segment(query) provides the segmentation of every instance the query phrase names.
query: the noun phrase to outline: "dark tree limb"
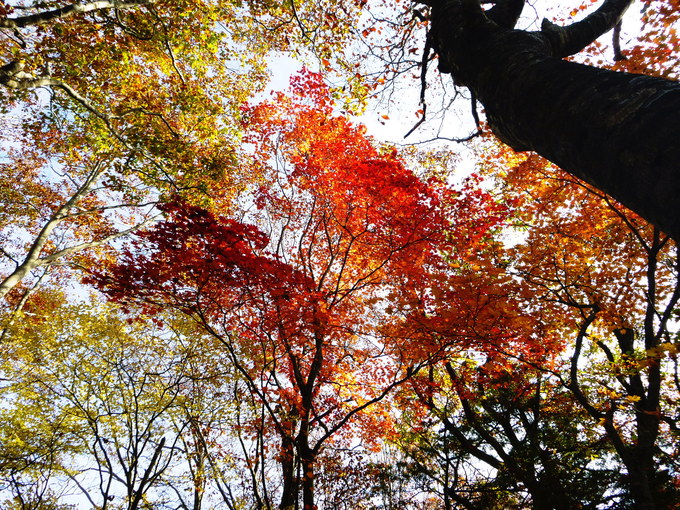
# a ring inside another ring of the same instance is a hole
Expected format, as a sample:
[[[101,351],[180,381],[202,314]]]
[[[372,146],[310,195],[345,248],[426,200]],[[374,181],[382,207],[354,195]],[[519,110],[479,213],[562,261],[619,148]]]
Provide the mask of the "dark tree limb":
[[[576,340],[573,354],[571,358],[568,388],[579,402],[593,418],[598,419],[602,418],[603,413],[592,405],[583,391],[580,385],[578,374],[578,368],[579,360],[583,347],[584,338],[586,338],[588,329],[595,320],[599,311],[599,307],[595,305],[590,313],[584,320],[579,330]]]
[[[514,28],[518,21],[525,4],[525,0],[499,0],[492,9],[486,12],[487,17],[501,27],[510,29]]]
[[[613,35],[612,42],[614,53],[614,60],[617,61],[626,60],[626,56],[622,52],[621,47],[620,40],[622,25],[621,20],[614,26]]]
[[[680,130],[680,83],[649,76],[616,72],[566,61],[554,56],[571,54],[616,25],[632,0],[608,0],[595,12],[582,21],[565,27],[545,26],[543,31],[531,32],[503,28],[488,18],[478,0],[426,0],[431,7],[431,28],[432,45],[439,57],[439,71],[452,74],[456,84],[468,87],[485,109],[489,126],[499,139],[517,151],[534,151],[572,174],[606,193],[678,241],[680,236],[680,145],[676,141]]]
[[[421,86],[420,99],[419,104],[422,105],[422,116],[416,124],[404,137],[405,139],[416,130],[426,119],[427,105],[425,95],[426,94],[427,82],[426,78],[430,53],[432,50],[432,40],[428,32],[426,39],[421,62],[421,76],[420,74]]]
[[[634,0],[607,0],[601,7],[581,21],[574,23],[565,27],[560,27],[545,19],[542,24],[541,31],[549,39],[552,50],[552,56],[563,58],[577,53],[593,42],[599,37],[613,29],[618,23],[628,7],[632,4]]]

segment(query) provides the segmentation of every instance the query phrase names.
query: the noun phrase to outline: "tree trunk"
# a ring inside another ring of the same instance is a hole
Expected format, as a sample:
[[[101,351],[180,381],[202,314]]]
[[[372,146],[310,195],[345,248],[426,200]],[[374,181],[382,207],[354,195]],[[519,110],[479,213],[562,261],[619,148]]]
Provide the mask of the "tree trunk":
[[[298,491],[298,484],[295,471],[296,465],[295,444],[294,433],[295,423],[291,420],[284,422],[285,427],[282,434],[281,441],[281,445],[280,462],[282,471],[283,483],[281,499],[279,506],[279,510],[289,510],[295,507],[295,503]]]
[[[439,55],[441,72],[451,72],[457,83],[467,86],[484,106],[491,129],[503,141],[518,151],[533,150],[567,171],[604,191],[678,241],[680,237],[680,110],[680,83],[647,76],[615,72],[565,61],[552,55],[580,49],[582,44],[566,39],[575,35],[549,25],[540,32],[525,32],[503,27],[482,10],[477,0],[442,0],[427,3],[433,6],[430,38]],[[600,10],[608,6],[621,15],[630,2],[608,0]],[[498,6],[519,5],[520,12],[522,1],[507,0]],[[619,19],[609,12],[609,25]],[[499,17],[510,24],[514,21]]]
[[[302,492],[303,510],[316,510],[314,484],[315,486],[315,471],[316,451],[310,447],[310,426],[311,392],[303,391],[303,405],[309,405],[303,410],[300,422],[300,430],[296,439],[297,450],[302,468],[302,475],[301,480]]]
[[[641,463],[634,462],[627,466],[628,476],[628,483],[631,495],[635,503],[635,510],[655,510],[658,508],[655,502],[654,489],[654,482],[653,478],[655,470],[649,456],[644,454],[640,455],[632,455],[633,460],[638,460],[638,457],[645,457],[639,459]]]
[[[308,445],[301,447],[301,462],[303,470],[302,483],[303,505],[303,510],[316,510],[317,508],[314,501],[315,497],[314,490],[315,474],[314,470],[315,456],[313,452]]]

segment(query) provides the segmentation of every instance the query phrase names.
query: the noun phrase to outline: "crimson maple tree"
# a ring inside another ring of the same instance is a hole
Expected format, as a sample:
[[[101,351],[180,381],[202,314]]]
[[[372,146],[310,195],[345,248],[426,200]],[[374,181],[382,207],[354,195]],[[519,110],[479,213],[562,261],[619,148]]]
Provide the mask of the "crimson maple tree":
[[[456,237],[468,240],[497,226],[503,215],[503,207],[491,202],[489,194],[460,198],[443,182],[435,178],[424,181],[408,170],[394,151],[380,152],[364,134],[364,129],[336,115],[320,76],[307,72],[294,79],[291,95],[278,94],[276,101],[260,105],[245,112],[253,130],[248,142],[254,145],[252,167],[267,180],[248,197],[254,210],[240,218],[220,216],[178,200],[162,206],[166,219],[139,237],[114,265],[94,278],[105,292],[120,303],[140,305],[148,312],[169,306],[185,313],[221,342],[246,385],[267,410],[264,419],[278,433],[280,445],[279,462],[283,480],[280,509],[293,505],[300,490],[305,508],[314,508],[315,461],[323,449],[335,444],[350,444],[360,428],[366,445],[385,435],[390,422],[376,405],[442,349],[441,340],[420,325],[423,297],[440,282],[428,279],[430,274],[443,274]],[[455,210],[461,211],[460,224],[469,227],[474,215],[480,221],[475,230],[461,231],[448,219]],[[480,207],[464,214],[464,207],[473,203]],[[296,476],[297,466],[303,471],[301,479]]]

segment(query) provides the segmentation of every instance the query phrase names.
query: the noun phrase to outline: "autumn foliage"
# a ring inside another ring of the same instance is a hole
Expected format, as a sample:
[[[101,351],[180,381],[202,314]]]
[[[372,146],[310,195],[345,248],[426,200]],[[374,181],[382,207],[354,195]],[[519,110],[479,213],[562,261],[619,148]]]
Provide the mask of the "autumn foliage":
[[[473,173],[451,170],[452,151],[380,144],[349,114],[372,94],[382,94],[407,74],[424,70],[434,49],[416,37],[432,10],[421,5],[360,2],[139,2],[76,4],[88,12],[63,15],[68,5],[0,1],[0,35],[13,42],[0,50],[0,110],[18,113],[0,118],[0,298],[0,507],[65,510],[81,504],[100,509],[182,508],[331,509],[676,509],[680,491],[678,325],[680,268],[676,244],[670,237],[589,184],[563,172],[536,154],[518,153],[492,138],[483,122],[471,148],[478,160]],[[678,12],[676,0],[644,0],[640,35],[612,68],[674,78]],[[251,98],[263,89],[266,56],[274,50],[305,56],[325,74],[305,68],[291,78],[290,88],[258,102]],[[377,71],[350,56],[369,41],[384,65]],[[610,46],[594,44],[577,57],[603,67]],[[512,14],[513,1],[492,3],[499,21]],[[359,47],[345,47],[352,36]]]
[[[129,307],[139,303],[149,313],[168,306],[186,313],[222,342],[250,388],[261,399],[283,445],[281,463],[283,477],[297,455],[306,474],[301,483],[306,506],[313,507],[314,462],[326,443],[348,444],[360,428],[365,445],[389,437],[389,418],[376,407],[393,389],[414,375],[421,366],[442,355],[454,337],[478,338],[460,322],[435,325],[430,317],[456,291],[448,259],[459,243],[466,248],[457,256],[466,257],[502,220],[506,210],[484,193],[460,195],[435,177],[425,182],[409,171],[394,151],[380,153],[360,128],[334,113],[320,76],[307,72],[293,80],[292,93],[247,111],[253,134],[248,140],[254,147],[251,163],[267,181],[251,191],[252,211],[243,216],[251,223],[214,214],[179,201],[162,206],[167,219],[139,237],[117,264],[93,277],[111,297]],[[297,489],[291,481],[282,495],[282,509],[294,499]],[[459,309],[457,314],[484,315],[480,309]],[[479,219],[474,231],[469,229],[473,214]],[[484,203],[489,215],[481,219]],[[479,207],[465,211],[473,203]]]

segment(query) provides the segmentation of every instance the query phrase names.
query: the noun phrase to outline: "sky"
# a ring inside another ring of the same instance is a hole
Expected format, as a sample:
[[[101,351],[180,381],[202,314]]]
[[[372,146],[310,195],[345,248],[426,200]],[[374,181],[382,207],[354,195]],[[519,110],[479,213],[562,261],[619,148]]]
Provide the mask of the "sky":
[[[443,139],[448,138],[458,139],[467,137],[476,130],[471,112],[471,103],[464,90],[455,91],[450,77],[438,74],[434,62],[429,73],[427,94],[428,110],[427,120],[405,139],[405,135],[415,126],[420,118],[416,113],[422,107],[419,103],[420,85],[416,80],[396,84],[397,92],[390,97],[387,93],[370,101],[365,113],[354,120],[367,126],[367,132],[379,142],[391,144],[401,147],[412,144],[429,148],[447,148],[459,154],[457,174],[467,175],[475,168],[475,144],[451,142]],[[591,8],[573,13],[574,8],[580,4],[580,0],[528,0],[517,28],[539,30],[544,17],[561,24],[560,18],[570,17],[577,22],[600,6],[602,2],[595,2]],[[262,97],[267,97],[272,90],[280,91],[287,88],[291,76],[302,67],[302,63],[288,56],[279,56],[271,59],[271,81]],[[630,9],[624,20],[622,42],[623,48],[639,30],[642,2],[638,0]],[[611,34],[607,33],[600,39],[606,44],[610,44]],[[462,94],[464,98],[455,97],[456,93]],[[476,109],[481,112],[481,104]],[[437,141],[437,137],[445,138]]]

